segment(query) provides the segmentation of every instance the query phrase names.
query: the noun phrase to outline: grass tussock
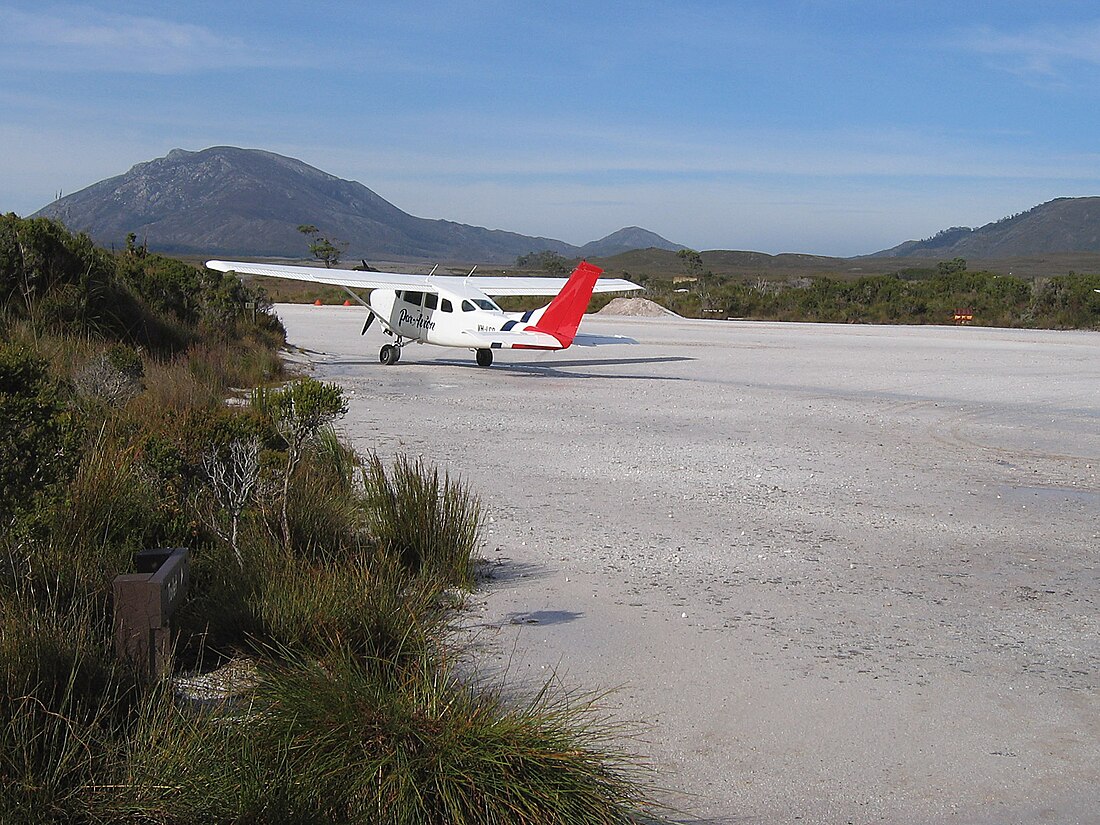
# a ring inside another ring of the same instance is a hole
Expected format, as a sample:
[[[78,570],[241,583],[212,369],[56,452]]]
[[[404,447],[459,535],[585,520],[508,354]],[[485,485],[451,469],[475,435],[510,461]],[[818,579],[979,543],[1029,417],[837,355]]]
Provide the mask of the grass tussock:
[[[524,704],[507,703],[496,692],[472,687],[444,667],[424,659],[399,669],[379,668],[352,651],[332,649],[323,659],[286,657],[261,669],[251,704],[228,711],[222,707],[189,717],[169,707],[147,715],[132,740],[122,783],[104,804],[114,812],[151,822],[420,823],[600,823],[632,823],[649,806],[637,762],[612,744],[624,733],[598,715],[593,698],[554,696],[546,689]]]
[[[427,468],[419,459],[412,462],[402,456],[388,472],[378,456],[369,459],[364,476],[369,529],[379,542],[383,552],[398,561],[414,574],[428,574],[458,586],[469,586],[472,582],[471,556],[477,544],[480,521],[480,508],[476,499],[463,487],[435,468]]]
[[[118,737],[129,727],[140,689],[133,673],[114,659],[105,602],[96,598],[66,599],[62,610],[54,593],[35,592],[26,581],[15,587],[7,586],[0,598],[0,822],[74,822],[95,820],[92,788],[108,780],[114,770]]]

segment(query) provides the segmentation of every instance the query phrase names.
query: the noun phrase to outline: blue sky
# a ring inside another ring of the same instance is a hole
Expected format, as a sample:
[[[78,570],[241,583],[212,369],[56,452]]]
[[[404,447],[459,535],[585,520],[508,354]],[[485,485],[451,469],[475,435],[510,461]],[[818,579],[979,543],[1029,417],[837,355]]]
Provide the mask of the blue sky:
[[[0,2],[0,210],[28,214],[54,199],[178,148],[234,145],[280,152],[364,185],[411,214],[584,242],[635,224],[692,247],[845,255],[866,253],[954,225],[978,226],[1059,196],[1100,195],[1100,7],[1094,2],[905,2],[846,0],[791,2],[377,2],[358,3],[148,2],[143,4]]]

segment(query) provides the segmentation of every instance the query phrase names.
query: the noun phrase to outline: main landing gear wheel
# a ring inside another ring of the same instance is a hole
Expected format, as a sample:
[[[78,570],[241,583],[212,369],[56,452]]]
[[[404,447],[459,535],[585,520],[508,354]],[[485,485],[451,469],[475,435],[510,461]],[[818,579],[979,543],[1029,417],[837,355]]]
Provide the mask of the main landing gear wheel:
[[[379,360],[381,364],[389,366],[397,363],[400,357],[400,349],[394,345],[386,344],[381,347],[379,354]]]
[[[493,361],[493,353],[491,349],[483,349],[485,348],[476,350],[476,361],[479,366],[483,367],[487,367],[491,365]]]

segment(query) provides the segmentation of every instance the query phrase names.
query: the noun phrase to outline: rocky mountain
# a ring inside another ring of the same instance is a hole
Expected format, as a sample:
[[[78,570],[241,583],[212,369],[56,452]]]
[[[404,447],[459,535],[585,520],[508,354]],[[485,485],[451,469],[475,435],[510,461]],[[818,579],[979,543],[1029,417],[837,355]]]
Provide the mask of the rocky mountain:
[[[153,250],[181,254],[305,258],[308,240],[297,230],[301,224],[316,225],[326,237],[349,243],[344,259],[413,260],[456,262],[511,263],[518,255],[549,250],[567,256],[616,254],[635,242],[670,249],[680,248],[657,235],[632,226],[580,248],[558,240],[478,227],[449,221],[417,218],[399,209],[362,184],[337,178],[298,160],[265,151],[230,147],[214,147],[196,152],[174,149],[165,157],[138,164],[124,174],[100,182],[51,203],[35,215],[61,218],[71,230],[85,231],[101,244],[121,246],[130,231]]]
[[[892,248],[863,257],[903,257],[947,259],[958,257],[978,259],[1000,259],[1019,256],[1074,252],[1100,252],[1100,197],[1057,198],[1023,212],[977,228],[958,227],[942,230],[930,238],[918,241],[908,241]]]

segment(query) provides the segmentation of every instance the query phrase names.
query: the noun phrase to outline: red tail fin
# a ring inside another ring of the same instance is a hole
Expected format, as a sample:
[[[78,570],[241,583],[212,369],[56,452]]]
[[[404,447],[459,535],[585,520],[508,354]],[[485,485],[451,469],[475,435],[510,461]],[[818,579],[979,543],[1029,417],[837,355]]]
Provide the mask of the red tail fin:
[[[583,260],[576,268],[563,288],[546,309],[537,323],[535,329],[550,334],[559,340],[563,347],[570,347],[577,332],[581,319],[590,300],[596,280],[604,270]]]

